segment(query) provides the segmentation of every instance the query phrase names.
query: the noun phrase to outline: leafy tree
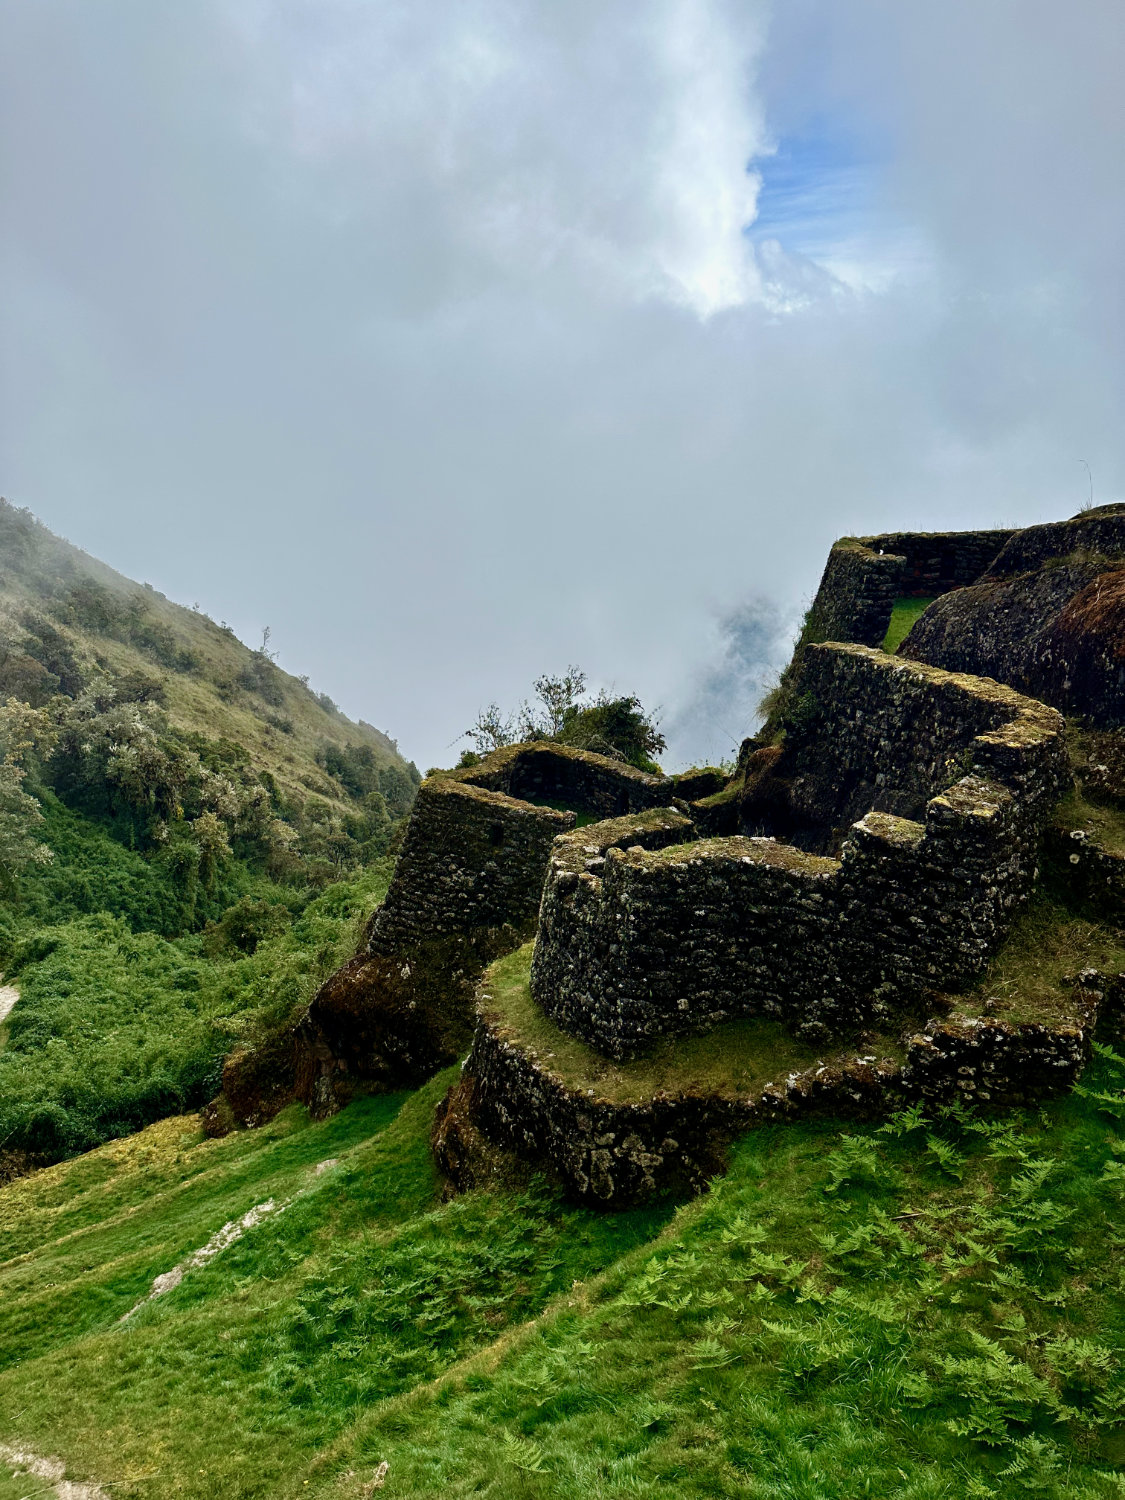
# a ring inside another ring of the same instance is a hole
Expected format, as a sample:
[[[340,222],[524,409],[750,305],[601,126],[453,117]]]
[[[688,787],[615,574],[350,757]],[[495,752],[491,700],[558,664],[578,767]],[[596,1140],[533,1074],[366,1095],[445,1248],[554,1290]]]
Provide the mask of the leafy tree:
[[[515,720],[510,716],[505,719],[497,703],[493,702],[481,710],[476,721],[465,733],[472,741],[478,754],[482,755],[514,742],[516,738]]]
[[[52,859],[51,851],[36,838],[34,831],[44,820],[39,800],[23,789],[27,772],[24,762],[41,746],[49,745],[52,732],[46,713],[10,697],[0,711],[0,876],[0,891],[9,896],[15,895],[19,873],[30,864],[47,864]]]
[[[505,716],[495,701],[486,707],[466,734],[476,749],[462,753],[462,765],[474,765],[476,757],[517,741],[550,740],[618,758],[647,771],[659,771],[655,759],[667,746],[655,716],[647,712],[635,694],[611,698],[603,689],[593,701],[582,701],[586,688],[586,674],[572,664],[561,677],[541,676],[534,683],[538,706],[524,702],[517,716]]]
[[[557,738],[567,719],[580,705],[586,686],[586,674],[572,664],[561,677],[541,676],[535,680],[534,689],[542,709],[540,716],[525,702],[522,707],[520,718],[520,739]]]
[[[565,711],[562,724],[555,738],[562,743],[612,756],[618,756],[640,769],[655,773],[660,771],[655,758],[666,749],[666,739],[658,730],[656,721],[647,714],[636,695],[611,698],[602,691],[592,705],[572,705]]]

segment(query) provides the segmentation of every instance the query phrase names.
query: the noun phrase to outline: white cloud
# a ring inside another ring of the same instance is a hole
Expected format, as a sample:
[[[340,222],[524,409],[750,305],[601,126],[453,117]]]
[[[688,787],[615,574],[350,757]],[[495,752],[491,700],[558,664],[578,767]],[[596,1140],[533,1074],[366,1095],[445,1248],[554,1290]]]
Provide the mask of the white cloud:
[[[285,664],[395,735],[426,766],[490,698],[516,702],[536,675],[578,660],[595,680],[663,704],[680,759],[707,749],[690,718],[748,715],[749,679],[714,625],[747,599],[768,595],[787,619],[814,586],[830,539],[841,532],[1028,521],[1078,509],[1089,458],[1099,501],[1125,490],[1121,158],[1125,153],[1119,9],[1107,0],[952,0],[940,7],[879,0],[788,0],[774,10],[733,0],[510,5],[502,0],[221,0],[157,7],[148,0],[0,0],[6,40],[0,88],[7,156],[3,223],[3,491],[120,568],[231,621],[252,640],[270,622]],[[851,144],[795,169],[782,209],[758,219],[790,141],[833,141],[841,131]]]
[[[468,276],[526,279],[538,287],[576,277],[583,296],[671,300],[705,316],[747,301],[758,290],[755,266],[741,233],[754,218],[757,180],[747,166],[766,138],[752,80],[765,35],[765,6],[712,0],[665,0],[647,7],[617,2],[520,9],[494,0],[468,6],[440,0],[427,6],[231,2],[222,11],[241,50],[251,127],[263,145],[281,145],[334,179],[333,207],[341,219],[365,220],[376,234],[397,214],[415,214],[474,263]],[[435,296],[464,295],[463,280],[438,286]]]

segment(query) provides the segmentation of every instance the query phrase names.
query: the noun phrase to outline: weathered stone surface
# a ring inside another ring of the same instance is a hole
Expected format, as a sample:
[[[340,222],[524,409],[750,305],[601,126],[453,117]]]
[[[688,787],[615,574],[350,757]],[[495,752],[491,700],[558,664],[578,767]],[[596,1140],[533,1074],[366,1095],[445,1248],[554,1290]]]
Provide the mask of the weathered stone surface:
[[[506,747],[469,769],[428,778],[419,789],[391,885],[359,953],[321,987],[302,1021],[262,1048],[233,1057],[212,1113],[216,1130],[231,1122],[259,1122],[297,1096],[318,1115],[335,1111],[359,1088],[400,1087],[417,1083],[463,1053],[471,1038],[473,985],[489,961],[523,944],[534,931],[552,839],[574,826],[577,811],[600,816],[645,809],[672,797],[673,779],[643,773],[625,763],[567,747],[539,743]]]
[[[1007,529],[975,532],[933,533],[891,533],[874,536],[842,539],[833,546],[808,618],[807,641],[847,641],[880,647],[888,629],[895,598],[906,596],[933,598],[976,581],[1015,534]]]
[[[924,822],[873,808],[851,826],[838,859],[809,853],[767,837],[690,838],[686,828],[664,849],[633,847],[614,829],[587,828],[556,841],[547,875],[531,979],[534,999],[562,1028],[617,1059],[634,1056],[655,1036],[699,1031],[738,1015],[774,1015],[800,1035],[820,1041],[881,1025],[928,989],[955,989],[974,975],[1000,943],[1033,881],[1039,828],[1068,778],[1060,715],[997,684],[919,668],[864,647],[828,645],[808,647],[805,672],[825,707],[817,724],[791,753],[791,795],[806,815],[832,820],[878,800],[921,812]]]
[[[953,997],[929,996],[936,1013],[922,1031],[907,1032],[898,1046],[868,1034],[859,1047],[797,1068],[781,1066],[771,1080],[748,1089],[694,1087],[632,1091],[624,1099],[586,1088],[559,1070],[552,1051],[543,1056],[513,1029],[494,1001],[492,971],[486,972],[478,989],[478,1020],[472,1049],[459,1080],[438,1109],[432,1139],[438,1166],[456,1191],[511,1180],[523,1169],[546,1169],[576,1198],[614,1208],[668,1193],[699,1192],[726,1166],[730,1144],[748,1129],[805,1118],[877,1119],[915,1101],[930,1106],[962,1100],[986,1111],[1036,1102],[1071,1088],[1088,1059],[1096,1023],[1119,1035],[1125,1013],[1125,978],[1087,971],[1076,977],[1069,997],[1051,1018],[1022,1022],[956,1012]],[[620,1095],[621,1077],[644,1064],[624,1064],[616,1077]]]
[[[524,1048],[505,1035],[485,1007],[461,1081],[439,1109],[433,1140],[438,1167],[459,1191],[482,1184],[498,1171],[489,1150],[502,1152],[547,1169],[578,1199],[618,1208],[666,1193],[699,1192],[726,1167],[730,1143],[753,1126],[824,1115],[856,1120],[880,1117],[895,1094],[899,1065],[891,1059],[863,1056],[835,1059],[798,1074],[782,1074],[765,1088],[746,1095],[679,1093],[620,1103],[579,1093]]]
[[[871,809],[917,820],[932,797],[968,772],[998,781],[1041,817],[1043,802],[1052,803],[1069,779],[1059,713],[998,683],[925,666],[859,645],[807,646],[797,679],[797,691],[809,703],[806,726],[789,736],[772,774],[787,783],[791,827],[823,830],[829,841]]]
[[[294,1098],[298,1049],[295,1028],[285,1028],[257,1046],[236,1048],[224,1062],[220,1094],[201,1111],[204,1133],[213,1137],[223,1136],[237,1125],[256,1126],[270,1119]]]
[[[956,1098],[989,1108],[1030,1104],[1071,1088],[1088,1060],[1097,1013],[1097,1002],[1090,992],[1077,989],[1073,1020],[1053,1025],[1034,1023],[1018,1025],[1002,1020],[985,1018],[934,1020],[910,1041],[902,1080],[903,1096],[933,1102],[949,1102]]]
[[[580,812],[608,818],[668,804],[676,793],[674,778],[650,775],[620,760],[548,742],[534,742],[505,747],[490,754],[481,764],[451,773],[448,780],[508,794],[515,798],[558,803]]]
[[[1018,532],[1000,554],[986,576],[972,586],[938,599],[918,620],[899,649],[901,655],[953,670],[991,676],[1100,726],[1125,724],[1125,507],[1107,507],[1101,512]]]

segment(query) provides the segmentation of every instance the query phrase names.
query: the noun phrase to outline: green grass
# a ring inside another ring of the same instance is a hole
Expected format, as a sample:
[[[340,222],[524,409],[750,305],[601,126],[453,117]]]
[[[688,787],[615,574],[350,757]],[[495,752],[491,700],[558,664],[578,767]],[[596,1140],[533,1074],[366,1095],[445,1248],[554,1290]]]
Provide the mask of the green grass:
[[[1125,814],[1119,808],[1092,803],[1082,796],[1078,790],[1073,790],[1059,805],[1054,816],[1055,823],[1086,830],[1097,844],[1109,853],[1125,856]]]
[[[285,931],[262,943],[254,954],[207,961],[198,936],[175,940],[131,931],[121,918],[101,913],[51,927],[35,928],[15,952],[11,967],[22,994],[6,1025],[6,1042],[0,1054],[0,1152],[26,1152],[53,1161],[140,1128],[162,1116],[197,1107],[217,1092],[222,1059],[236,1039],[249,1039],[294,1016],[323,979],[353,953],[363,923],[385,892],[391,867],[384,860],[353,880],[338,882],[310,902]]]
[[[96,1473],[126,1493],[224,1497],[276,1494],[294,1472],[374,1405],[432,1380],[458,1359],[494,1346],[510,1327],[538,1315],[552,1296],[606,1267],[660,1230],[669,1209],[639,1210],[609,1218],[564,1205],[540,1185],[518,1195],[441,1203],[428,1143],[434,1105],[454,1076],[452,1069],[412,1096],[361,1100],[333,1120],[314,1126],[296,1106],[261,1131],[202,1142],[195,1119],[167,1120],[144,1133],[0,1190],[0,1436],[12,1433],[39,1451],[63,1454],[75,1472]],[[216,1229],[269,1198],[284,1206],[175,1289],[121,1323],[159,1275],[209,1239]]]
[[[1009,935],[975,986],[964,996],[956,998],[956,1011],[969,1015],[989,1014],[1016,1024],[1065,1024],[1074,1014],[1073,994],[1075,977],[1086,967],[1113,974],[1125,972],[1125,946],[1119,931],[1068,910],[1040,891],[1016,920]]]
[[[1106,1055],[1076,1095],[997,1120],[906,1113],[887,1125],[846,1129],[830,1122],[755,1131],[737,1147],[729,1176],[680,1210],[600,1216],[566,1206],[544,1188],[439,1203],[426,1141],[432,1108],[454,1069],[412,1096],[363,1100],[319,1126],[294,1107],[261,1131],[201,1142],[193,1119],[171,1120],[0,1191],[0,1437],[64,1457],[72,1475],[110,1482],[123,1497],[361,1497],[384,1460],[388,1496],[742,1496],[758,1500],[1018,1500],[1099,1500],[1122,1492],[1125,1314],[1120,1257],[1125,1167],[1125,1061]],[[176,1289],[120,1324],[156,1275],[264,1197],[290,1204]]]
[[[882,648],[885,652],[894,653],[909,633],[915,622],[928,606],[935,601],[931,598],[899,598],[894,601],[891,618]]]
[[[618,1064],[556,1026],[532,1000],[528,981],[534,944],[529,944],[492,964],[485,978],[483,1010],[512,1043],[533,1054],[552,1072],[561,1076],[568,1087],[615,1103],[648,1101],[660,1090],[671,1095],[694,1092],[731,1096],[760,1092],[764,1085],[808,1068],[825,1059],[825,1052],[795,1040],[779,1022],[758,1018],[729,1021],[701,1035],[664,1039],[638,1060]],[[865,1044],[865,1053],[877,1050],[881,1056],[901,1057],[902,1049],[897,1043],[883,1037],[878,1044]]]

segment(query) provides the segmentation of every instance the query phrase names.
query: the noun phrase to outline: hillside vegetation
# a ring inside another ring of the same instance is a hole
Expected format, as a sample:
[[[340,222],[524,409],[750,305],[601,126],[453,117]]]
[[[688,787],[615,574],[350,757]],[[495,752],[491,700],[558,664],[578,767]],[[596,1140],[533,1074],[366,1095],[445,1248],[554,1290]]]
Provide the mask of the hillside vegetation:
[[[326,699],[278,668],[265,646],[250,651],[228,628],[126,579],[52,535],[29,514],[0,501],[0,967],[21,998],[0,1030],[0,1176],[59,1158],[203,1102],[215,1092],[223,1057],[233,1043],[298,1015],[318,983],[353,951],[365,919],[385,890],[394,835],[409,810],[419,777],[386,734],[351,722]]]
[[[1108,1500],[1125,1495],[1125,1054],[1119,1004],[1078,1087],[1035,1108],[980,1115],[966,1106],[900,1109],[880,1123],[791,1122],[747,1133],[705,1196],[613,1212],[577,1207],[530,1166],[501,1161],[491,1187],[450,1198],[430,1151],[436,1106],[459,1073],[452,1067],[414,1091],[359,1098],[325,1121],[292,1104],[262,1127],[207,1139],[199,1108],[214,1094],[227,1050],[283,1031],[355,947],[386,889],[417,776],[380,732],[353,724],[224,629],[83,558],[12,507],[0,507],[0,963],[20,998],[0,1029],[0,1500],[68,1494],[28,1465],[54,1459],[92,1500],[316,1500],[733,1497],[745,1500]],[[1125,959],[1117,918],[1074,883],[1064,850],[977,985],[957,1002],[967,1014],[1037,1024],[1061,1011],[1083,970],[1120,975]],[[509,1019],[593,1089],[620,1089],[619,1073],[522,1005],[524,953],[502,966]],[[658,1048],[639,1064],[646,1096],[685,1075],[743,1079],[747,1060],[715,1034]],[[1078,790],[1067,815],[1125,849],[1122,800],[1087,805]],[[1073,753],[1090,774],[1107,774],[1103,743],[1075,738]]]
[[[362,1100],[320,1125],[294,1106],[262,1130],[205,1142],[195,1117],[176,1118],[0,1190],[0,1429],[128,1497],[369,1497],[381,1473],[387,1495],[533,1497],[708,1495],[764,1500],[1017,1500],[1100,1500],[1119,1494],[1125,1381],[1120,1222],[1125,1179],[1125,1062],[1106,1049],[1080,1092],[1039,1110],[986,1121],[956,1111],[928,1120],[912,1110],[879,1127],[814,1124],[753,1132],[737,1149],[729,1174],[702,1200],[609,1215],[568,1207],[546,1183],[441,1202],[428,1147],[431,1113],[454,1070],[411,1095]],[[153,1298],[154,1280],[183,1265],[224,1227],[246,1223],[239,1239]]]

